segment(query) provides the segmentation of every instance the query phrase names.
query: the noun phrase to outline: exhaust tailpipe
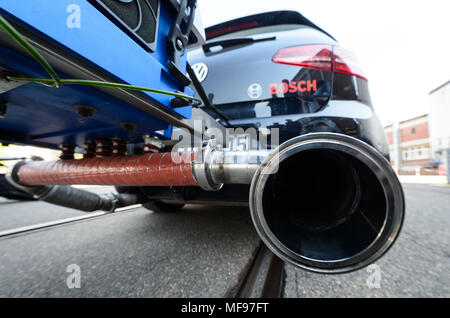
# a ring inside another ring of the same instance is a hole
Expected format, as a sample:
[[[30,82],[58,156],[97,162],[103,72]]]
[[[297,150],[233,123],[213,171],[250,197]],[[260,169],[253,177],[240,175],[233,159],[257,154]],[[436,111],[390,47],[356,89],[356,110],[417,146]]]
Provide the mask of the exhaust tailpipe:
[[[340,273],[359,269],[373,262],[380,257],[392,246],[400,231],[403,222],[405,205],[402,188],[388,161],[376,150],[360,140],[345,135],[329,133],[315,133],[295,138],[281,145],[278,150],[267,156],[253,178],[250,193],[250,206],[252,219],[261,238],[274,253],[287,262],[301,268],[320,273]]]
[[[83,184],[142,186],[197,186],[209,191],[219,190],[223,184],[250,184],[249,204],[254,224],[261,238],[274,253],[287,262],[308,270],[324,273],[338,273],[352,271],[365,266],[379,258],[392,246],[402,226],[405,206],[402,188],[388,161],[376,150],[361,140],[341,134],[329,133],[313,133],[292,139],[271,152],[262,150],[248,151],[235,151],[215,147],[213,142],[197,153],[187,152],[180,153],[182,161],[174,161],[170,153],[156,153],[125,157],[98,158],[52,162],[31,162],[17,166],[13,175],[18,185],[29,186]]]

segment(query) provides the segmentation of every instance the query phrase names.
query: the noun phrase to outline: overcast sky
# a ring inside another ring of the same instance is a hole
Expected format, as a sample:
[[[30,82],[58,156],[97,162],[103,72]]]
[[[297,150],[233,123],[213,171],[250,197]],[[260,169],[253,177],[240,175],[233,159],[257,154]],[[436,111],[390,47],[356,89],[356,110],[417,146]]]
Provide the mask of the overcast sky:
[[[428,112],[428,92],[450,79],[450,0],[429,0],[425,1],[409,0],[363,0],[249,0],[198,0],[200,12],[205,27],[232,19],[252,14],[277,10],[296,10],[335,37],[341,46],[351,50],[358,56],[368,78],[373,104],[383,122],[404,120]]]

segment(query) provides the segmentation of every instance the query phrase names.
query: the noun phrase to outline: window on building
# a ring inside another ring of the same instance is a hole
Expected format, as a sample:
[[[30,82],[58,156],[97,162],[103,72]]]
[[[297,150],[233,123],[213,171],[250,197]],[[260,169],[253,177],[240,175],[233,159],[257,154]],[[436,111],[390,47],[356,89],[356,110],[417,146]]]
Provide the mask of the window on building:
[[[416,133],[416,128],[412,128],[411,133],[414,134]]]

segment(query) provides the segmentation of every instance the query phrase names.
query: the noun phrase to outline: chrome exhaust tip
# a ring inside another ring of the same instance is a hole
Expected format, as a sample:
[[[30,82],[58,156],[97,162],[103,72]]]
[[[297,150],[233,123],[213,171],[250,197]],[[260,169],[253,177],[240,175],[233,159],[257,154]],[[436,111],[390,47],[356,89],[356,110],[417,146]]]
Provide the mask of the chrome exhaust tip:
[[[250,192],[250,210],[254,225],[261,238],[272,252],[288,263],[314,272],[325,273],[343,273],[359,269],[373,262],[387,252],[398,236],[403,223],[405,207],[403,191],[396,175],[388,162],[377,150],[360,140],[346,135],[331,133],[314,133],[291,139],[267,156],[253,177]]]

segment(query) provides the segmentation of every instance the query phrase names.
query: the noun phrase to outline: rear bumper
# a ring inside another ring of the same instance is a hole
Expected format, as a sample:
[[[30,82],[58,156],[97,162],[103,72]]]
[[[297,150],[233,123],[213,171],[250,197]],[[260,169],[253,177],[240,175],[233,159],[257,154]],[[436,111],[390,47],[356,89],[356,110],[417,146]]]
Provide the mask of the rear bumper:
[[[231,122],[234,126],[241,127],[254,127],[260,130],[265,128],[268,129],[279,128],[280,143],[284,142],[292,138],[309,133],[320,132],[331,132],[349,135],[364,141],[375,148],[387,158],[389,157],[389,148],[386,136],[380,120],[372,107],[359,101],[339,100],[330,100],[320,111],[313,113],[296,114],[258,118],[253,118],[233,120]]]

